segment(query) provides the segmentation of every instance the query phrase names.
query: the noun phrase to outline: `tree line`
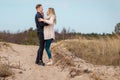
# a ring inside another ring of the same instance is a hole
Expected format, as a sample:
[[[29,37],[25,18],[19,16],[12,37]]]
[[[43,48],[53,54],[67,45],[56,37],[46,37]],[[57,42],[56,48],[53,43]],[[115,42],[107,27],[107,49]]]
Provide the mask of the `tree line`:
[[[15,33],[11,33],[8,31],[0,31],[0,41],[15,43],[19,44],[32,45],[38,45],[39,43],[39,41],[37,35],[37,30],[32,28],[28,28],[30,29],[21,32]],[[74,30],[70,30],[70,28],[66,29],[67,28],[63,28],[60,33],[58,30],[55,30],[56,39],[53,41],[56,42],[61,40],[72,39],[85,38],[90,40],[94,38],[94,39],[98,39],[108,37],[112,37],[110,38],[115,37],[116,37],[116,33],[113,32],[112,34],[106,33],[101,34],[95,33],[83,34],[85,33],[75,32]]]

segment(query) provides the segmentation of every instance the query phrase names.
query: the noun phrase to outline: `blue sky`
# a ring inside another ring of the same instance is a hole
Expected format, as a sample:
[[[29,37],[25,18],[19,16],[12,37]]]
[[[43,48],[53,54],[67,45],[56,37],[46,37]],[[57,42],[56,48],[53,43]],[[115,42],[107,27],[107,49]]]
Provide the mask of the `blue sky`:
[[[120,0],[0,0],[0,31],[5,30],[10,30],[10,32],[17,32],[18,30],[22,31],[23,30],[28,29],[31,27],[36,28],[34,20],[34,15],[35,17],[36,12],[35,8],[36,4],[40,3],[42,4],[44,8],[44,12],[46,13],[47,9],[50,7],[56,8],[55,9],[57,17],[57,24],[55,27],[56,30],[57,28],[60,32],[63,27],[73,29],[77,32],[86,33],[93,33],[91,32],[98,33],[110,33],[115,30],[114,29],[115,25],[120,22]]]

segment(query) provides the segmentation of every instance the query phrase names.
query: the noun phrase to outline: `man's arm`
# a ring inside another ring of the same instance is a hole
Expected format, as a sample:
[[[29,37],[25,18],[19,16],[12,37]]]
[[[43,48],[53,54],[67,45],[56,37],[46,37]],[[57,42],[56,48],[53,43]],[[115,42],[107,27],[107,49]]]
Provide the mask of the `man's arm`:
[[[50,25],[44,22],[39,21],[40,18],[44,18],[39,14],[37,14],[37,18],[39,22],[40,26],[47,26]]]

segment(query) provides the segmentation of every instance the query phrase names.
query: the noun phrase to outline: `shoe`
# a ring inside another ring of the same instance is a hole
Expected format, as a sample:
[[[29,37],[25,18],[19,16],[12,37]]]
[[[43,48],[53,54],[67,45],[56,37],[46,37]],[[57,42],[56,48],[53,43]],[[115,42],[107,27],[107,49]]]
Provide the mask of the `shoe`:
[[[49,65],[52,65],[53,63],[53,61],[49,61],[49,62],[45,64]]]
[[[38,64],[40,62],[36,61],[35,64]]]
[[[41,59],[38,64],[37,62],[37,64],[41,66],[45,66],[45,64]]]

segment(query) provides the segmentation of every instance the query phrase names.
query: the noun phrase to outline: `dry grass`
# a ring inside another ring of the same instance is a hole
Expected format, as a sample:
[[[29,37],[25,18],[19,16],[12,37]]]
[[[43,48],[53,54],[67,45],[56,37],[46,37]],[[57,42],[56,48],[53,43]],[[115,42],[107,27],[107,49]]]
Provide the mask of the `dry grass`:
[[[13,72],[9,66],[10,65],[4,64],[0,64],[0,77],[7,77],[12,75],[13,73]]]
[[[101,79],[100,75],[98,75],[94,73],[93,74],[92,73],[90,77],[94,80],[104,80],[102,79]]]
[[[71,68],[70,73],[69,71],[69,76],[70,78],[74,78],[74,77],[82,75],[84,73],[82,71],[74,68]]]
[[[119,36],[118,38],[110,38],[109,37],[105,38],[103,40],[103,38],[98,40],[98,39],[87,40],[87,39],[72,40],[64,41],[64,43],[63,43],[68,50],[75,56],[83,59],[91,63],[99,65],[109,65],[120,66],[120,40]]]
[[[66,53],[63,49],[63,47],[62,49],[60,45],[62,44],[62,40],[61,42],[57,43],[57,45],[54,45],[52,48],[52,53],[55,53],[53,55],[54,65],[56,66],[60,66],[62,70],[63,70],[68,67],[73,66],[75,66],[73,61],[70,55],[66,55]]]
[[[19,53],[17,51],[13,49],[13,48],[9,43],[5,42],[0,42],[0,51],[11,49],[13,51]]]
[[[92,79],[93,80],[103,80],[101,76],[97,74],[94,74],[93,71],[89,71],[88,69],[82,70],[82,67],[80,70],[78,66],[74,61],[77,57],[77,59],[82,58],[80,59],[85,60],[85,64],[87,62],[91,63],[95,65],[99,65],[116,66],[120,66],[120,37],[118,36],[119,37],[109,38],[111,37],[101,38],[97,39],[93,38],[89,40],[85,38],[76,39],[68,40],[61,41],[56,44],[58,45],[54,45],[53,49],[52,47],[52,52],[55,54],[53,54],[54,56],[53,57],[55,62],[55,66],[56,65],[62,66],[62,69],[66,68],[66,67],[70,69],[69,76],[67,77],[72,78],[76,77],[74,76],[79,76],[83,74],[90,74],[88,75],[93,74],[90,76]]]
[[[13,73],[13,72],[8,64],[4,63],[4,65],[1,61],[2,57],[0,55],[0,77],[4,77],[4,78],[12,75]],[[0,50],[2,50],[2,48],[8,49],[6,48],[11,46],[10,45],[6,43],[0,43]],[[5,57],[5,59],[6,59],[6,58]]]
[[[64,53],[61,54],[58,49],[57,52],[55,49],[54,51],[55,55],[54,56],[54,60],[55,64],[53,65],[60,66],[62,70],[65,68],[69,67],[70,66],[74,66],[74,64],[72,58],[70,58],[70,57],[66,55],[66,56],[62,54]]]

